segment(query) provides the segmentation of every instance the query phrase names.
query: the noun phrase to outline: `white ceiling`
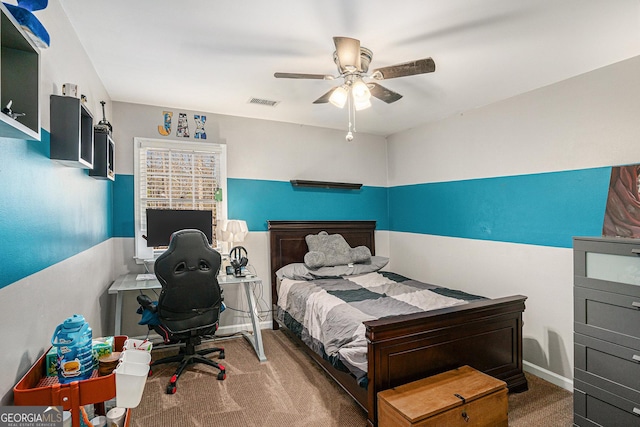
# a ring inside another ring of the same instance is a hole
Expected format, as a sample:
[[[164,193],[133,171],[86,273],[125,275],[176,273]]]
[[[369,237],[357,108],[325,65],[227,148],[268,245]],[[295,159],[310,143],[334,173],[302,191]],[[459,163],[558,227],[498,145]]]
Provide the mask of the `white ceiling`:
[[[347,112],[328,104],[313,105],[313,101],[336,85],[336,81],[275,79],[274,71],[338,75],[333,59],[333,36],[354,37],[373,52],[372,69],[431,56],[437,65],[434,73],[388,80],[379,83],[405,96],[391,105],[374,98],[372,108],[357,113],[356,128],[359,132],[387,135],[530,91],[640,54],[640,0],[322,0],[184,0],[180,1],[156,0],[60,0],[112,100],[280,121],[347,130]],[[247,103],[251,97],[279,101],[275,108]]]

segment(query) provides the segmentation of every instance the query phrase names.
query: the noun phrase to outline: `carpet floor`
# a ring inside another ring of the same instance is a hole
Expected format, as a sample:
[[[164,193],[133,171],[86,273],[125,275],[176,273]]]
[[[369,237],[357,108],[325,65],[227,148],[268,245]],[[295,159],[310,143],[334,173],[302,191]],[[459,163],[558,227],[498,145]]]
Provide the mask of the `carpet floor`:
[[[217,370],[206,365],[198,364],[189,366],[178,380],[176,395],[165,394],[167,385],[178,364],[159,365],[153,368],[153,375],[148,378],[140,405],[131,411],[130,427],[200,427],[219,426],[234,427],[268,427],[272,426],[303,427],[361,427],[366,426],[366,417],[362,409],[281,331],[263,330],[262,335],[267,361],[260,364],[249,342],[242,337],[213,343],[225,348],[226,358],[220,362],[227,368],[227,378],[223,382],[216,379]],[[509,426],[559,427],[572,425],[572,393],[527,373],[529,391],[509,395]],[[176,351],[175,349],[154,349],[153,358],[157,359]]]

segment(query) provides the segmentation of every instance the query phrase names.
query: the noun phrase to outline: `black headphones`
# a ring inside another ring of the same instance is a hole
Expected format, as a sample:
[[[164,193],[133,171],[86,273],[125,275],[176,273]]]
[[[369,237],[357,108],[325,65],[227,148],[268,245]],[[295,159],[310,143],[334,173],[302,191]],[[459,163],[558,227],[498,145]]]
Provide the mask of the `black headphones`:
[[[247,251],[243,246],[237,246],[232,248],[229,255],[231,264],[234,268],[234,273],[236,277],[242,277],[242,267],[244,267],[248,264]]]

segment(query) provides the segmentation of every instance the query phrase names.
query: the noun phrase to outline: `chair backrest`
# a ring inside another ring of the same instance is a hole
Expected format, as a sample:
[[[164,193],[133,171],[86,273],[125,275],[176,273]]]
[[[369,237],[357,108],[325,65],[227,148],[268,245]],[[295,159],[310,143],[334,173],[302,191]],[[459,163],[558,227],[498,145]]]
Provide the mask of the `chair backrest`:
[[[157,313],[162,324],[175,334],[196,335],[200,333],[211,333],[206,331],[218,322],[222,300],[222,293],[217,278],[221,263],[221,255],[210,246],[204,233],[199,230],[191,229],[176,231],[172,236],[168,248],[155,262],[155,274],[162,286],[162,290],[158,300]]]

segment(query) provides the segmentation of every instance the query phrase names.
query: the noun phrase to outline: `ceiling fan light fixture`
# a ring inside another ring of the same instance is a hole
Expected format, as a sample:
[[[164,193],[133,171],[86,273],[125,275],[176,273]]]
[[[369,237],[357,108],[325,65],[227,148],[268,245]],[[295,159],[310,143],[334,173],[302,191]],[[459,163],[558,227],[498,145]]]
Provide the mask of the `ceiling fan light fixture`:
[[[371,99],[371,93],[367,85],[361,79],[357,79],[353,84],[351,90],[353,98],[354,107],[358,111],[371,107],[370,97]]]
[[[352,86],[352,91],[355,102],[367,99],[368,100],[371,96],[370,90],[364,82],[360,78],[354,82]]]
[[[335,106],[339,108],[343,108],[346,103],[349,94],[347,85],[341,85],[334,90],[329,98],[329,102]]]
[[[277,72],[273,75],[277,78],[306,79],[320,79],[331,80],[335,78],[342,78],[345,82],[340,86],[332,88],[317,99],[312,103],[317,104],[330,103],[341,109],[347,105],[348,115],[348,132],[346,136],[346,141],[352,141],[356,130],[356,112],[371,107],[371,98],[373,97],[389,104],[393,103],[401,99],[402,95],[368,79],[383,80],[434,72],[435,64],[432,58],[420,59],[374,69],[370,75],[367,74],[374,54],[371,50],[360,45],[360,40],[348,37],[337,36],[333,38],[335,49],[333,59],[338,69],[339,75],[334,77],[326,74],[290,73]],[[368,83],[363,82],[363,78],[367,79]]]
[[[354,106],[356,111],[360,111],[368,108],[372,105],[370,101],[371,100],[367,98],[359,99],[355,99],[354,97]]]

